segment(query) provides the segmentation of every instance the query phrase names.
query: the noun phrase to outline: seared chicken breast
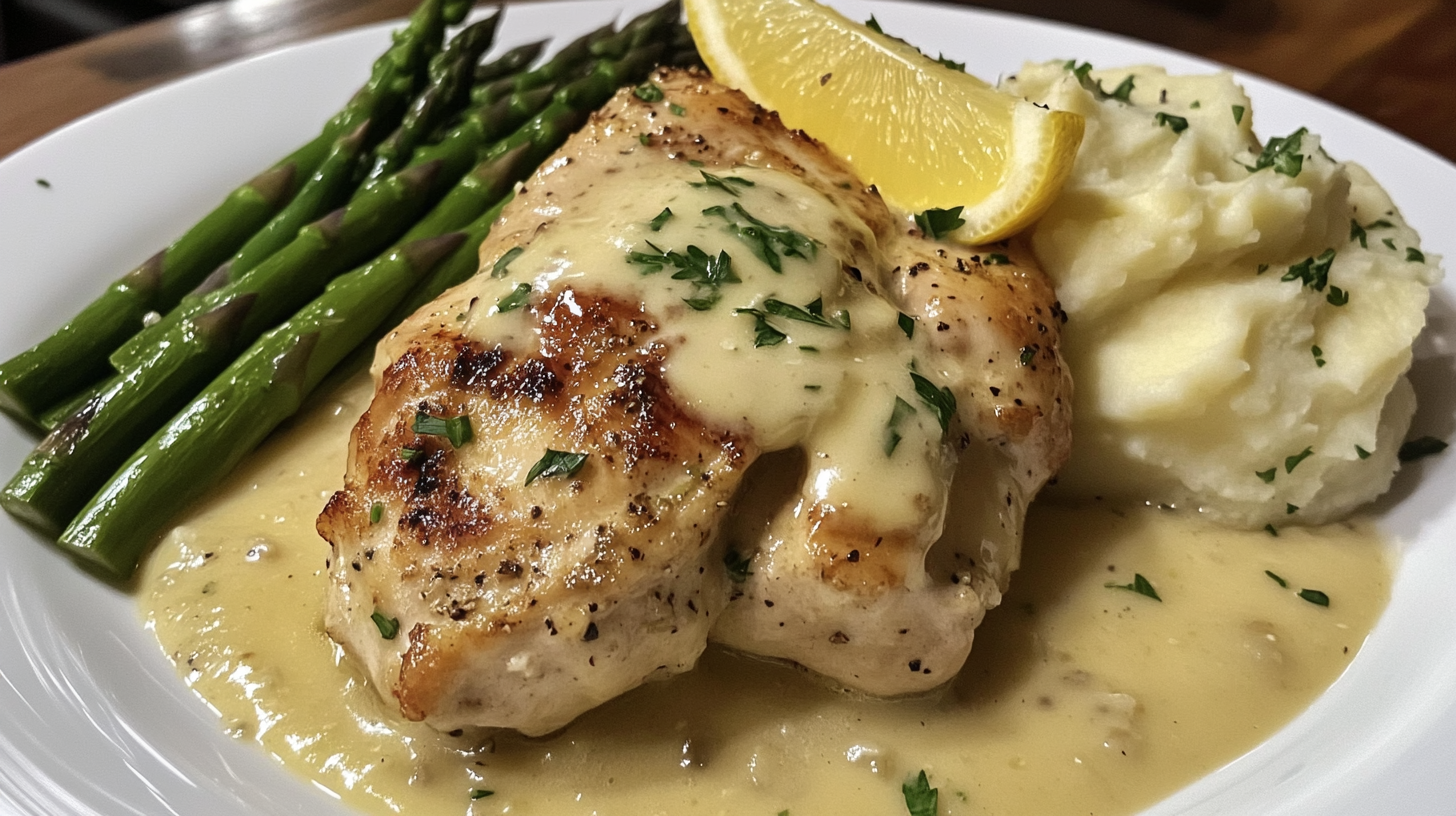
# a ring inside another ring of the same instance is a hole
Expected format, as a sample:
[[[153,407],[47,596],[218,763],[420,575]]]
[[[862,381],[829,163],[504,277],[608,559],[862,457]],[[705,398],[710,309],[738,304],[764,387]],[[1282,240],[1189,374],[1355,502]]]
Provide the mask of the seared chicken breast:
[[[318,519],[332,549],[327,627],[406,717],[446,729],[476,724],[547,733],[595,705],[647,680],[690,669],[711,636],[737,649],[800,663],[846,686],[882,695],[914,691],[949,680],[967,656],[973,630],[1015,566],[1023,506],[1066,456],[1068,382],[1056,351],[1058,311],[1047,281],[1015,246],[970,250],[928,242],[818,144],[700,72],[662,71],[647,92],[624,90],[521,189],[481,249],[482,272],[411,317],[377,347],[375,399],[354,430],[345,482]],[[789,492],[771,511],[749,504],[739,486],[762,453],[804,450],[803,473],[771,473]],[[975,515],[941,536],[953,491]]]

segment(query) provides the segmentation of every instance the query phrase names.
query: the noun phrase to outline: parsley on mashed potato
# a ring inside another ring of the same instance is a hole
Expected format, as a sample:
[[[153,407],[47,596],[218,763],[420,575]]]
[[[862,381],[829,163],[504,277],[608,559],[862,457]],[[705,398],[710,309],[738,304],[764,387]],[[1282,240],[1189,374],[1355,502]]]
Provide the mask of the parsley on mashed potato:
[[[1035,228],[1031,241],[1069,316],[1062,348],[1076,378],[1073,457],[1059,478],[1058,494],[1187,506],[1226,523],[1250,526],[1332,520],[1385,492],[1398,465],[1396,454],[1414,411],[1414,395],[1405,377],[1431,288],[1443,274],[1377,183],[1358,165],[1329,158],[1316,135],[1301,131],[1261,144],[1254,135],[1251,103],[1229,74],[1173,77],[1152,66],[1096,71],[1071,63],[1029,65],[1005,83],[1015,94],[1086,117],[1086,134],[1073,173],[1061,196]]]

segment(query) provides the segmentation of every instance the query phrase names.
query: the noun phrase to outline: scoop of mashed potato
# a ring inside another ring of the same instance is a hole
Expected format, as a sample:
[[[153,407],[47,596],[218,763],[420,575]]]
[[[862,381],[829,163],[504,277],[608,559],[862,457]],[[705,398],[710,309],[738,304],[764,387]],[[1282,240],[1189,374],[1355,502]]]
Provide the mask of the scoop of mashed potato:
[[[1332,520],[1385,491],[1398,465],[1396,454],[1415,407],[1406,377],[1413,340],[1422,329],[1429,288],[1442,277],[1435,257],[1421,254],[1418,238],[1377,183],[1358,165],[1329,158],[1316,135],[1301,131],[1262,144],[1254,137],[1251,103],[1229,75],[1171,77],[1153,66],[1087,72],[1068,62],[1027,66],[1005,84],[1014,94],[1086,117],[1085,139],[1065,192],[1035,228],[1031,241],[1068,314],[1063,347],[1076,381],[1074,453],[1055,490],[1056,494],[1193,507],[1225,523],[1251,526]]]

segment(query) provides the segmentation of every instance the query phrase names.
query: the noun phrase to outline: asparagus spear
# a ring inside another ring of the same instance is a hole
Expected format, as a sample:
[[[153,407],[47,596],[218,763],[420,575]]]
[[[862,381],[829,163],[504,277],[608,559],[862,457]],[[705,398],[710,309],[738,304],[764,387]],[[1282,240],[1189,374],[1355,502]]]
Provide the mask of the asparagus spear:
[[[370,336],[420,279],[467,240],[460,232],[412,242],[337,280],[329,289],[286,323],[265,335],[221,374],[172,421],[156,433],[124,465],[108,485],[99,492],[59,537],[62,548],[119,581],[128,580],[144,550],[180,509],[209,490],[278,425],[296,412],[312,389],[363,340]]]
[[[537,59],[544,48],[547,41],[542,40],[512,48],[490,62],[479,65],[475,71],[474,84],[483,84],[524,71],[529,65]]]
[[[176,413],[237,355],[239,331],[257,296],[247,294],[231,297],[185,326],[184,342],[152,347],[150,358],[115,379],[62,422],[36,447],[0,495],[0,505],[15,517],[48,536],[55,537],[133,450],[138,440],[152,434],[164,419]]]
[[[529,90],[560,81],[567,77],[581,65],[591,60],[591,44],[615,34],[615,25],[609,24],[581,36],[564,47],[546,62],[532,70],[512,76],[507,76],[485,85],[477,85],[471,90],[472,106],[485,107],[516,92]]]
[[[469,92],[479,57],[492,45],[500,15],[495,15],[464,28],[430,64],[431,83],[416,99],[405,115],[399,127],[375,148],[372,165],[366,175],[367,179],[381,178],[402,168],[408,161],[413,150],[445,121],[469,101]]]
[[[236,251],[292,197],[300,184],[324,161],[335,139],[369,121],[374,128],[387,129],[412,87],[415,73],[423,73],[448,21],[443,0],[423,0],[389,50],[376,61],[369,80],[315,138],[276,165],[233,191],[219,206],[166,248],[109,286],[105,292],[51,336],[0,365],[0,410],[28,428],[36,429],[38,414],[110,374],[105,357],[140,328],[147,313],[169,311],[181,297]]]

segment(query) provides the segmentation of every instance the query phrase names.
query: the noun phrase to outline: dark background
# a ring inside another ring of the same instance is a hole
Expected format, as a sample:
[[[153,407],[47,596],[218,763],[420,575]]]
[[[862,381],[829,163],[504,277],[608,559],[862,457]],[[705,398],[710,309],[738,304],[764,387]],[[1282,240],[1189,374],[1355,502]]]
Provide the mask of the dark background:
[[[1159,41],[1157,34],[1198,19],[1254,30],[1269,24],[1273,17],[1272,0],[1055,0],[982,0],[963,4],[1015,11]],[[0,0],[0,62],[14,61],[197,4],[205,0]]]

